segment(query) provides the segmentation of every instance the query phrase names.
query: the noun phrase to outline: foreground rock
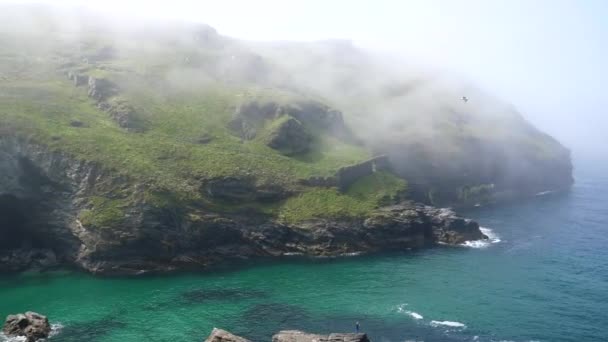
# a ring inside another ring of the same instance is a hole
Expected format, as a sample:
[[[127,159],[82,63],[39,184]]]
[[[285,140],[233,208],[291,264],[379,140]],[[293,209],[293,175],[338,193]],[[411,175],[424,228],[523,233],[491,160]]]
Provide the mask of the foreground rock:
[[[272,337],[272,342],[369,342],[367,335],[363,333],[334,333],[327,335],[312,334],[295,330],[284,330],[286,331],[281,331]],[[220,329],[214,328],[210,336],[204,342],[250,342],[249,340],[232,334],[224,330]]]
[[[299,331],[292,330],[288,331],[282,331],[273,336],[272,342],[369,342],[367,335],[363,333],[334,333],[327,335],[323,335],[311,334]]]
[[[216,328],[214,328],[211,334],[205,341],[206,342],[252,342],[247,339],[234,335],[224,330]]]
[[[34,312],[26,312],[25,314],[9,315],[6,319],[3,330],[4,334],[8,336],[25,336],[27,342],[34,342],[38,340],[47,338],[51,331],[51,327],[47,318],[47,317]]]

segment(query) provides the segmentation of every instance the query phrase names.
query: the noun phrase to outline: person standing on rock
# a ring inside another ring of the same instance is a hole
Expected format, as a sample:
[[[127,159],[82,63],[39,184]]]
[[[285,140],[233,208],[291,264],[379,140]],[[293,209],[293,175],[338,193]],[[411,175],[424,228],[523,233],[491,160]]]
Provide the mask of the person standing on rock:
[[[358,320],[355,325],[356,333],[359,333],[360,329],[360,326]]]

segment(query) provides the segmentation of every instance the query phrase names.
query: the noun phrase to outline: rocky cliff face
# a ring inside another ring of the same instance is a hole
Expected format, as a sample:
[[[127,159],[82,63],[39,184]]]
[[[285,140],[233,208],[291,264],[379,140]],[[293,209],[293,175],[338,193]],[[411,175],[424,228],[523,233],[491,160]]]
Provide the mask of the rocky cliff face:
[[[362,253],[425,247],[439,243],[454,244],[485,238],[475,222],[459,217],[449,210],[408,203],[378,209],[367,217],[356,219],[317,219],[299,223],[288,224],[255,212],[238,212],[227,214],[199,207],[156,207],[145,195],[146,186],[104,169],[93,163],[78,161],[65,154],[54,152],[21,138],[5,136],[0,139],[0,175],[0,201],[2,240],[0,247],[0,271],[15,271],[33,266],[49,266],[56,262],[75,265],[91,272],[105,274],[137,274],[151,271],[162,272],[188,268],[200,268],[225,259],[288,255],[335,256],[352,253]],[[110,188],[110,194],[129,193],[129,201],[106,199],[99,201],[96,195]],[[119,219],[90,218],[91,207],[102,207],[101,213],[119,214]],[[223,193],[221,182],[211,187],[214,193]],[[118,201],[116,208],[107,201]],[[250,189],[252,193],[257,193],[257,189]]]

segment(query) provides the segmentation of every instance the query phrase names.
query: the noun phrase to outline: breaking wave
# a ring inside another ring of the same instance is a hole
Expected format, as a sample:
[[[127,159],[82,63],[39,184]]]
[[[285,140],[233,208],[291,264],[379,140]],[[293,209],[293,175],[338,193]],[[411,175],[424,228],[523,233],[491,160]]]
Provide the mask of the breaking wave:
[[[430,325],[434,327],[445,326],[455,328],[466,328],[466,325],[462,323],[453,321],[436,321],[434,320],[430,322]]]
[[[424,317],[420,314],[416,312],[412,311],[406,309],[407,304],[402,304],[397,307],[397,312],[406,314],[416,320],[422,320]]]
[[[484,227],[480,227],[481,232],[489,238],[487,239],[466,241],[461,245],[466,247],[475,248],[485,248],[493,244],[501,242],[500,238],[492,229]]]

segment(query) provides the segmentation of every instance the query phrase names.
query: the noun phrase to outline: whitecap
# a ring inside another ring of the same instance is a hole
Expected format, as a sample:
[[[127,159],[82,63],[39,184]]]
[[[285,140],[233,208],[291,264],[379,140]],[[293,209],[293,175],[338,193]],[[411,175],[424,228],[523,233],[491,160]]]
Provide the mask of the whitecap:
[[[406,314],[416,320],[422,320],[424,317],[420,314],[416,312],[408,310],[406,310],[406,306],[409,304],[399,304],[401,305],[397,306],[397,312]]]
[[[65,327],[60,323],[53,323],[55,324],[51,324],[51,331],[49,335],[49,338],[55,336],[61,332],[61,330]]]
[[[487,236],[487,239],[473,240],[469,241],[465,241],[462,246],[473,248],[485,248],[493,244],[501,242],[500,238],[492,229],[484,227],[480,227],[480,231]]]
[[[411,311],[406,311],[404,312],[413,318],[417,320],[420,320],[424,318],[423,316],[418,313]]]
[[[553,190],[547,190],[549,191],[544,191],[536,193],[535,196],[542,196],[550,194],[554,192]]]
[[[397,307],[397,312],[402,313],[406,311],[406,306],[408,306],[408,304],[406,303],[402,304],[399,304]]]
[[[444,326],[456,328],[466,328],[466,325],[462,323],[453,321],[436,321],[434,320],[430,322],[430,325],[436,327],[440,326]]]

